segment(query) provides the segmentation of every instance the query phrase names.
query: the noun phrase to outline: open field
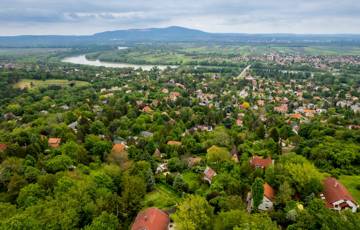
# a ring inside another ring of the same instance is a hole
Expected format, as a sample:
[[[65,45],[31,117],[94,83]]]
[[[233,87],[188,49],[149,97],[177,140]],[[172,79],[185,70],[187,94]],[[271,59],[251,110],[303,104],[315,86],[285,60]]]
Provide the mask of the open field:
[[[72,86],[79,87],[86,86],[90,85],[90,83],[83,81],[76,81],[62,80],[56,79],[42,80],[25,79],[21,80],[13,86],[16,88],[22,89],[26,88],[30,89],[33,88],[46,87],[56,85],[54,86],[69,87],[71,83],[75,84]]]
[[[360,190],[356,188],[358,187],[356,186],[360,186],[360,176],[354,176],[342,175],[344,176],[340,176],[340,182],[348,189],[351,194],[356,200],[359,204],[360,200]]]
[[[179,196],[170,188],[165,185],[161,184],[157,184],[155,187],[154,191],[151,192],[146,195],[144,201],[145,206],[149,206],[147,207],[154,206],[162,209],[166,208],[169,208],[177,204],[180,200]]]
[[[109,50],[102,50],[97,52],[87,53],[86,57],[90,59],[98,59],[102,61],[131,63],[136,64],[155,64],[178,65],[224,65],[228,64],[235,65],[239,64],[239,57],[250,56],[260,57],[264,55],[289,55],[312,56],[340,56],[344,55],[355,56],[360,55],[360,48],[352,45],[345,46],[335,45],[330,45],[308,44],[304,43],[296,44],[212,44],[202,44],[189,43],[191,44],[175,43],[177,44],[155,46],[141,45],[122,50],[115,49]]]

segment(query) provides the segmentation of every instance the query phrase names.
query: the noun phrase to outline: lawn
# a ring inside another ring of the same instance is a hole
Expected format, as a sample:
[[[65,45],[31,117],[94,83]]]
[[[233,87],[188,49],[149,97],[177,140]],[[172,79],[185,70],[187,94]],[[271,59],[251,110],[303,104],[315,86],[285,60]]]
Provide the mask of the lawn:
[[[47,87],[53,85],[64,87],[70,86],[70,83],[75,83],[74,86],[77,87],[86,86],[90,85],[90,83],[83,81],[74,81],[55,79],[43,80],[23,79],[14,85],[15,88],[25,89],[24,88],[32,89],[31,88]]]
[[[157,207],[161,209],[165,209],[170,208],[174,206],[180,201],[180,197],[175,193],[176,192],[166,185],[162,184],[157,184],[155,187],[154,191],[151,192],[146,195],[144,201],[145,206],[149,207],[153,207],[153,206]]]
[[[353,176],[343,175],[341,176],[340,177],[340,181],[348,190],[354,198],[359,204],[360,201],[360,190],[355,187],[360,186],[360,176]]]

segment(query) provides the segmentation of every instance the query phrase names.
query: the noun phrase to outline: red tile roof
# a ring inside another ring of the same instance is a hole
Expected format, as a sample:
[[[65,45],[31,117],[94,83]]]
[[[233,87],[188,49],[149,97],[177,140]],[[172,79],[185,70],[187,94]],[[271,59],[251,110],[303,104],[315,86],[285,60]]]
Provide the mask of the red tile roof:
[[[265,158],[265,159],[261,157],[257,156],[253,156],[251,160],[250,159],[250,164],[255,167],[262,168],[266,168],[272,164],[272,161],[271,157]]]
[[[112,150],[114,153],[122,153],[124,151],[126,146],[124,144],[120,143],[121,144],[114,144]]]
[[[157,208],[152,207],[145,210],[139,213],[136,218],[132,226],[131,225],[131,230],[167,230],[170,220],[168,215],[164,212]]]
[[[60,146],[61,138],[49,138],[48,141],[49,146],[53,148],[56,148]]]
[[[183,144],[179,141],[168,141],[167,143],[168,145],[179,146]]]
[[[5,151],[7,149],[7,145],[5,144],[0,143],[0,151]]]
[[[298,113],[294,114],[290,114],[290,117],[296,119],[301,119],[302,117],[302,115]]]
[[[153,110],[150,108],[152,107],[146,106],[141,110],[146,113],[151,113]]]
[[[330,177],[329,177],[324,180],[324,192],[323,192],[325,199],[328,204],[331,204],[337,201],[343,200],[346,201],[351,201],[354,203],[356,203],[354,198],[353,198],[345,187],[339,182],[334,178]]]
[[[275,111],[281,113],[286,113],[288,110],[288,106],[286,104],[282,104],[282,105],[275,107],[274,108]]]
[[[267,183],[265,181],[264,186],[264,196],[268,198],[269,200],[273,200],[275,196],[275,192],[273,188]]]

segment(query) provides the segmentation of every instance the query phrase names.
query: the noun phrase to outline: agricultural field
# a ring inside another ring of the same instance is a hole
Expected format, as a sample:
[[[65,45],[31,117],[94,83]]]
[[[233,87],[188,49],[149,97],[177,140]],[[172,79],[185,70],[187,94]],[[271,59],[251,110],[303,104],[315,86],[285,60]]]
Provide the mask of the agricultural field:
[[[52,86],[68,87],[71,86],[79,87],[86,86],[90,85],[90,83],[83,81],[76,81],[62,80],[56,79],[42,80],[26,79],[22,79],[13,86],[16,88],[21,89],[25,89],[25,88],[29,89],[45,87]]]
[[[327,56],[335,59],[341,56],[355,56],[360,55],[360,48],[349,45],[348,46],[326,45],[296,44],[217,44],[206,44],[178,43],[170,45],[160,44],[154,47],[150,45],[137,45],[121,50],[117,49],[101,50],[94,52],[87,52],[86,57],[92,60],[97,59],[101,61],[126,63],[137,64],[152,64],[175,65],[190,65],[213,66],[236,66],[243,65],[244,62],[248,63],[249,60],[266,61],[271,60],[275,55],[279,64],[289,60],[287,56],[291,55],[295,59],[303,63],[314,61],[318,56]]]

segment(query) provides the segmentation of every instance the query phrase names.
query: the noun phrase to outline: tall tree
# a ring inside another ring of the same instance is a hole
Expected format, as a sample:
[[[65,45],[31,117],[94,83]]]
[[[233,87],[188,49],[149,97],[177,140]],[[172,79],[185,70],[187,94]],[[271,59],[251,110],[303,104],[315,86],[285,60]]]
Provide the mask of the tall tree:
[[[177,212],[173,216],[178,230],[191,230],[204,229],[202,230],[212,229],[213,209],[205,199],[205,198],[195,195],[191,195],[185,199],[178,207]]]
[[[264,186],[263,188],[264,183],[263,179],[257,177],[252,185],[251,190],[253,202],[253,206],[254,210],[257,210],[259,205],[261,204],[263,199],[264,193]]]

